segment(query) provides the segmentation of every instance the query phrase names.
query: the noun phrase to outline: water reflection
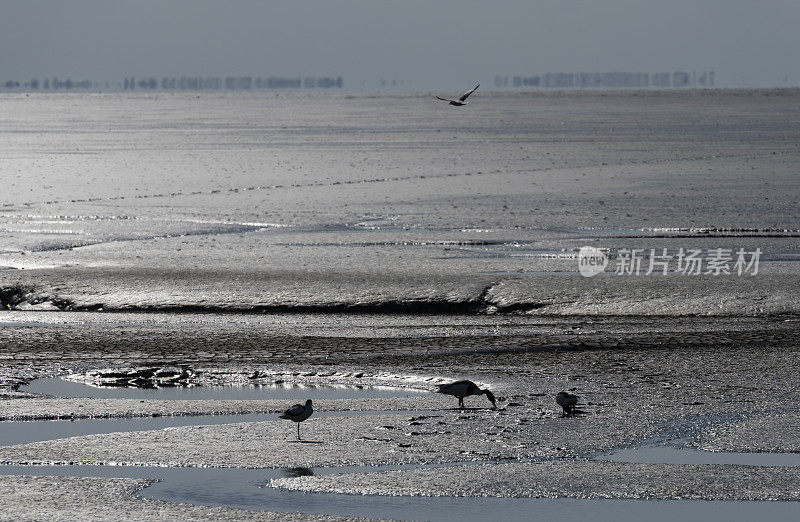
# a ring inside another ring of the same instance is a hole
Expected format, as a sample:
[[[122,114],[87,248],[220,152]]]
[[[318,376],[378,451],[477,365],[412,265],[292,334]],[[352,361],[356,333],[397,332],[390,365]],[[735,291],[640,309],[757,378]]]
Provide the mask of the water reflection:
[[[184,400],[253,400],[276,399],[298,400],[307,398],[307,393],[313,393],[313,399],[381,398],[400,397],[418,397],[427,391],[377,386],[329,384],[318,384],[278,381],[272,384],[257,383],[242,385],[201,386],[193,385],[172,385],[160,384],[156,387],[132,387],[128,385],[98,386],[57,378],[44,378],[32,381],[28,384],[20,387],[20,391],[66,398],[110,398]]]
[[[295,467],[291,468],[284,468],[281,470],[285,478],[293,478],[307,476],[314,476],[314,472],[311,468],[303,467]]]

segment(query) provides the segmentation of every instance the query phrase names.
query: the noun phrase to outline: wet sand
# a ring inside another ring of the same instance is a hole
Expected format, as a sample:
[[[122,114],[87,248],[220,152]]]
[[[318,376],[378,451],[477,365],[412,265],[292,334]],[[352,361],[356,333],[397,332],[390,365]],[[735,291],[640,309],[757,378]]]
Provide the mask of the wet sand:
[[[454,411],[455,398],[437,395],[400,399],[319,400],[320,410],[374,413],[368,416],[313,416],[302,430],[324,444],[291,444],[294,425],[281,421],[89,435],[0,448],[5,463],[73,462],[195,466],[321,466],[339,464],[503,461],[483,466],[280,479],[276,486],[295,490],[478,496],[598,498],[796,499],[796,468],[601,462],[594,458],[615,448],[668,441],[713,450],[798,452],[800,230],[796,109],[800,90],[766,91],[487,93],[466,112],[439,111],[428,95],[377,97],[222,95],[2,95],[7,123],[0,169],[9,174],[0,202],[0,418],[34,419],[226,414],[280,411],[285,401],[179,401],[29,397],[17,387],[33,378],[100,369],[161,365],[193,368],[198,384],[244,384],[256,370],[262,379],[433,388],[434,384],[466,377],[494,390],[501,408],[491,411],[484,397],[467,398],[468,411]],[[157,504],[131,497],[143,482],[127,479],[26,478],[1,476],[4,518],[64,517],[74,502],[78,513],[101,518],[271,518],[224,509]],[[762,249],[763,257],[758,276],[614,276],[614,265],[623,249]],[[588,279],[577,274],[577,251],[588,244],[609,253],[609,273]],[[580,395],[582,414],[563,419],[553,399],[562,389]]]
[[[257,369],[265,383],[285,379],[321,383],[386,384],[430,389],[446,379],[467,377],[494,389],[500,409],[492,411],[484,397],[467,398],[468,410],[458,411],[453,397],[432,394],[409,398],[322,400],[317,407],[329,411],[387,411],[378,415],[350,417],[313,417],[302,426],[305,437],[323,444],[293,444],[294,428],[284,421],[172,428],[157,431],[93,435],[0,448],[0,460],[6,463],[124,463],[149,466],[298,467],[500,460],[502,464],[350,475],[278,479],[273,485],[298,490],[380,494],[539,497],[765,500],[796,500],[797,469],[722,465],[627,464],[586,460],[613,448],[671,439],[703,448],[743,451],[800,451],[796,417],[800,406],[795,325],[789,317],[751,319],[747,327],[701,318],[652,320],[652,329],[624,318],[605,318],[603,327],[591,332],[591,323],[551,319],[568,332],[578,323],[586,333],[553,335],[546,344],[540,336],[405,338],[281,338],[302,347],[283,357],[277,352],[268,364],[255,362],[246,348],[225,350],[238,344],[226,331],[197,377],[208,383],[243,383]],[[286,401],[159,401],[155,400],[11,398],[17,393],[7,388],[9,397],[0,401],[0,417],[35,418],[173,415],[278,411]],[[103,367],[131,367],[154,361],[153,339],[129,340],[124,349],[112,343],[69,343],[63,336],[60,346],[67,358],[16,347],[3,372],[7,384],[47,373]],[[581,396],[581,415],[563,418],[553,398],[563,388]],[[100,483],[113,492],[126,482],[89,480],[83,487],[96,489]],[[402,410],[432,410],[428,415],[412,415]],[[2,477],[0,483],[12,484],[20,478]],[[238,519],[236,511],[214,513]],[[41,479],[48,492],[53,479]],[[239,339],[244,343],[250,332],[241,332]],[[324,348],[335,341],[338,351]]]

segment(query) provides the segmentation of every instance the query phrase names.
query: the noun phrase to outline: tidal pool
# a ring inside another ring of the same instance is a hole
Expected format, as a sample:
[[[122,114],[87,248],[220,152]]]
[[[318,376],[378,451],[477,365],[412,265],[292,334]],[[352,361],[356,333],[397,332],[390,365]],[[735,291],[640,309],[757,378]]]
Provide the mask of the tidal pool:
[[[352,495],[293,492],[266,486],[270,479],[301,474],[322,474],[385,471],[391,469],[408,469],[409,466],[380,467],[302,468],[281,469],[155,468],[116,466],[0,466],[0,475],[17,475],[148,478],[159,480],[137,494],[142,498],[209,506],[217,506],[256,510],[411,520],[468,521],[500,520],[519,521],[541,520],[578,521],[590,520],[623,522],[645,520],[670,522],[679,519],[712,521],[787,520],[797,517],[798,503],[785,502],[695,501],[673,500],[666,501],[640,500],[548,498],[483,498]]]
[[[174,386],[155,388],[118,387],[110,386],[94,386],[55,377],[32,380],[29,384],[18,387],[20,391],[64,398],[112,398],[174,400],[260,400],[269,399],[304,400],[308,398],[321,399],[381,398],[418,396],[430,392],[423,390],[378,386],[355,386],[296,383],[287,382],[269,385],[189,386]]]
[[[794,453],[738,452],[726,452],[708,451],[694,448],[663,445],[654,445],[620,449],[603,455],[597,459],[614,462],[645,463],[680,464],[724,464],[754,466],[800,466],[800,454]]]

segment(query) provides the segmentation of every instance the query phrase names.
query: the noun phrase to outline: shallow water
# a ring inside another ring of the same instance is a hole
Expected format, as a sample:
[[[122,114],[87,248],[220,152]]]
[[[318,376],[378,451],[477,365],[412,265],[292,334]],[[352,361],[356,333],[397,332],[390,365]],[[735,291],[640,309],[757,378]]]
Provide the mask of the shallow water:
[[[125,418],[25,421],[0,421],[0,445],[5,446],[79,436],[120,432],[154,430],[179,426],[226,424],[230,423],[267,421],[278,419],[277,414],[239,414],[231,415],[176,416],[168,417],[143,417]],[[323,412],[315,412],[315,416],[324,416]]]
[[[691,448],[681,448],[665,445],[657,445],[622,449],[600,456],[598,460],[617,462],[679,464],[724,464],[754,466],[800,466],[800,454],[796,453],[737,452],[722,452],[708,451]]]
[[[78,436],[121,432],[154,430],[182,426],[195,426],[272,421],[278,419],[278,413],[254,413],[246,414],[140,417],[93,419],[18,421],[0,421],[0,446],[22,444]],[[383,411],[324,411],[314,410],[313,418],[343,416],[376,415],[387,413]],[[428,410],[405,410],[402,412],[412,415],[428,415],[436,412]]]
[[[429,392],[421,390],[375,386],[356,386],[286,383],[266,385],[214,386],[173,386],[154,389],[102,386],[93,386],[58,378],[41,378],[19,387],[20,391],[64,398],[113,398],[175,400],[256,400],[281,399],[301,401],[323,399],[411,397]]]
[[[788,519],[796,514],[797,502],[684,501],[622,500],[616,499],[478,498],[384,496],[294,492],[268,486],[271,479],[296,476],[347,473],[364,473],[425,467],[446,468],[447,464],[368,467],[367,466],[273,469],[132,467],[128,466],[0,466],[0,474],[151,478],[159,480],[142,490],[139,497],[200,505],[283,512],[298,512],[361,517],[456,521],[480,521],[493,518],[505,520],[606,520],[613,521],[699,519],[713,521],[717,520]],[[62,421],[3,422],[0,432],[0,444],[17,444],[85,434],[156,429],[173,426],[229,423],[274,420],[277,414],[252,414],[187,417],[96,419]],[[645,446],[638,448],[620,450],[597,457],[601,460],[625,462],[656,462],[674,464],[739,464],[761,466],[800,465],[800,455],[751,454],[747,453],[716,453],[662,446]],[[321,412],[319,416],[361,414],[365,412]],[[448,464],[452,466],[482,464],[472,462]]]
[[[558,499],[418,497],[403,497],[292,492],[264,486],[273,478],[301,475],[379,471],[410,467],[367,467],[264,469],[154,468],[113,466],[0,466],[0,474],[150,478],[160,480],[139,493],[139,497],[173,502],[181,502],[199,505],[232,507],[244,509],[326,514],[345,516],[423,520],[460,521],[506,520],[515,521],[540,520],[580,521],[591,520],[624,522],[643,520],[662,521],[687,520],[726,521],[747,521],[755,519],[784,520],[792,519],[797,513],[797,503],[779,502],[613,500],[609,499]]]
[[[57,378],[41,378],[20,387],[20,391],[69,398],[119,398],[149,400],[253,400],[284,399],[288,401],[302,402],[309,398],[313,400],[322,399],[407,397],[419,396],[430,392],[400,388],[369,386],[284,385],[262,386],[215,386],[171,387],[148,389],[92,386]],[[10,445],[84,435],[120,432],[153,430],[179,426],[227,424],[231,423],[268,421],[277,419],[279,414],[254,414],[143,417],[34,421],[6,421],[0,423],[0,445]],[[369,415],[385,412],[365,411],[322,411],[315,409],[314,417],[349,415]]]

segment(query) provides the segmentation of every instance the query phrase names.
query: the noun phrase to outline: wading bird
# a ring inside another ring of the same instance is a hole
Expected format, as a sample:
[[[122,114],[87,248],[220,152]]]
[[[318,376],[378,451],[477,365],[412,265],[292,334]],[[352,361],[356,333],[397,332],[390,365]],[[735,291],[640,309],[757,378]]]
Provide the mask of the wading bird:
[[[288,409],[278,417],[282,419],[287,419],[297,423],[297,439],[301,441],[300,432],[300,423],[310,417],[313,412],[312,404],[312,400],[308,399],[304,405],[300,404],[297,404]]]
[[[556,394],[556,403],[561,406],[565,415],[574,413],[575,407],[578,401],[578,396],[563,391]]]
[[[449,102],[450,105],[458,106],[462,106],[468,103],[466,100],[471,94],[477,90],[480,84],[479,83],[476,87],[462,94],[458,100],[453,100],[440,97],[436,95],[436,98],[440,100]]]
[[[459,407],[463,409],[464,407],[464,398],[468,396],[477,395],[485,395],[495,408],[496,404],[495,398],[491,391],[487,389],[480,389],[474,382],[467,380],[462,380],[447,384],[436,385],[438,386],[437,393],[441,393],[451,395],[457,397],[459,400]]]

